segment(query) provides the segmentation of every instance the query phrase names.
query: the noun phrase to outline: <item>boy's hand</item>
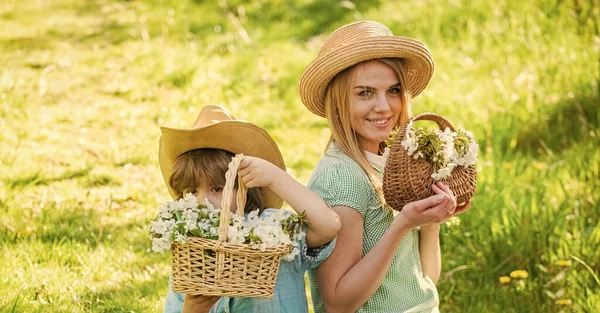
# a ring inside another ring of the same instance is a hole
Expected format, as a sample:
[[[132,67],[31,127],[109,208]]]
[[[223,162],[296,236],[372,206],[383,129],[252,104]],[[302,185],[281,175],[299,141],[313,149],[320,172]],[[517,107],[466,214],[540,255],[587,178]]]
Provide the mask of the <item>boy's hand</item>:
[[[181,313],[208,313],[212,307],[220,298],[219,296],[190,295],[186,294],[184,299],[184,303]]]
[[[240,164],[238,174],[247,187],[247,188],[260,187],[271,187],[280,175],[286,173],[281,169],[268,161],[255,157],[245,156]]]

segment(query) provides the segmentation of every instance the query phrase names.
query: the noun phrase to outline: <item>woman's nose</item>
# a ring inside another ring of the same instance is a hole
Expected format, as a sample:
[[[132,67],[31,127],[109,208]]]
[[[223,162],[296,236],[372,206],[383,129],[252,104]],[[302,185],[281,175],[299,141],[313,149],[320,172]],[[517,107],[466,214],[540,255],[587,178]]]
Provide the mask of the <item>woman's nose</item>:
[[[384,94],[378,96],[376,101],[377,101],[375,106],[374,109],[375,112],[380,112],[388,110],[390,107],[387,96]]]

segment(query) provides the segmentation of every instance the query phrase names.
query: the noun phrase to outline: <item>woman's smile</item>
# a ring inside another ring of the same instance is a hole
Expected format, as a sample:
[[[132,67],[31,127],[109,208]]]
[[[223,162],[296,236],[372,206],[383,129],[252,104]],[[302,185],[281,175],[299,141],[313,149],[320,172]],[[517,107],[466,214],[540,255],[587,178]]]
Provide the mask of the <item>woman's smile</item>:
[[[354,81],[352,91],[350,98],[350,115],[352,126],[361,149],[374,153],[378,152],[379,144],[387,138],[397,123],[402,109],[402,100],[399,80],[397,74],[391,67],[384,63],[379,61],[369,61],[356,68],[354,74]]]

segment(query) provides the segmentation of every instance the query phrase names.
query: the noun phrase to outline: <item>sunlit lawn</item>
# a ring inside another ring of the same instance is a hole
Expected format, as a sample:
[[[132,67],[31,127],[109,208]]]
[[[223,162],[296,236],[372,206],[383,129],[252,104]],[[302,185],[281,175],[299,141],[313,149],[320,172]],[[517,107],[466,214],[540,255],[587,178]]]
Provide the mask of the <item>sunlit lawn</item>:
[[[158,312],[162,308],[169,272],[169,256],[152,253],[146,231],[159,203],[169,199],[157,164],[159,126],[190,127],[202,105],[216,103],[225,105],[237,116],[267,128],[281,147],[290,174],[306,183],[328,140],[327,122],[310,114],[298,100],[297,80],[328,33],[346,22],[371,18],[385,23],[397,34],[419,38],[430,46],[437,68],[428,89],[414,101],[414,113],[432,110],[473,131],[481,146],[478,187],[471,211],[461,216],[459,225],[444,226],[442,236],[444,270],[438,287],[442,312],[595,312],[600,310],[600,126],[598,83],[600,78],[599,1],[441,1],[335,1],[309,0],[245,1],[137,0],[127,1],[25,1],[7,0],[0,2],[0,140],[0,312]],[[499,278],[519,269],[528,273],[503,285]]]

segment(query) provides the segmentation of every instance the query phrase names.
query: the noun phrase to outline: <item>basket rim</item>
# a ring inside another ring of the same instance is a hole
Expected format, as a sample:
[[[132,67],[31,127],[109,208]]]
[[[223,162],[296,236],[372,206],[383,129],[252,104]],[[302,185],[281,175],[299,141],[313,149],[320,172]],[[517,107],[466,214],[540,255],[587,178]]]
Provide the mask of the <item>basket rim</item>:
[[[272,255],[277,254],[283,255],[288,251],[289,247],[288,245],[279,245],[276,247],[271,247],[267,248],[263,251],[257,248],[253,248],[248,244],[236,244],[224,241],[220,241],[219,239],[210,239],[198,237],[188,237],[188,242],[184,243],[172,242],[172,250],[176,247],[180,247],[182,248],[192,246],[203,248],[205,250],[212,250],[216,252],[250,252],[256,254]]]

